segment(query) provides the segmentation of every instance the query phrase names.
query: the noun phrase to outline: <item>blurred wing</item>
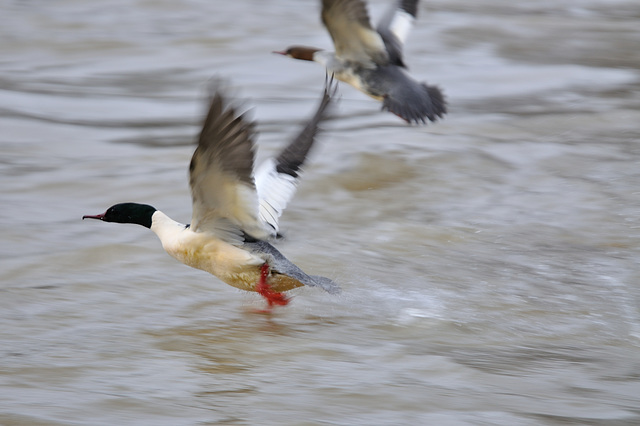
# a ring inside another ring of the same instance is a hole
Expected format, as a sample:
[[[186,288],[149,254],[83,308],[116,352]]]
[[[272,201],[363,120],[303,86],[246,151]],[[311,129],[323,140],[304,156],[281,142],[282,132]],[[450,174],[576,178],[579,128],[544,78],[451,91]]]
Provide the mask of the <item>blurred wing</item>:
[[[387,64],[388,56],[381,36],[371,26],[365,2],[361,0],[323,0],[322,15],[322,21],[329,33],[333,41],[337,58],[342,60],[353,61],[372,67],[376,64]]]
[[[337,86],[333,79],[326,82],[322,99],[314,115],[300,132],[276,158],[265,161],[258,169],[255,178],[259,200],[260,219],[267,223],[276,233],[279,229],[278,222],[279,218],[294,194],[299,180],[299,174],[311,148],[315,142],[319,123],[325,118],[327,110],[336,91]]]
[[[377,31],[381,36],[387,48],[390,58],[391,63],[401,66],[405,66],[402,59],[404,44],[417,16],[417,8],[419,0],[398,0],[387,12],[380,21],[377,27]]]
[[[246,120],[243,114],[239,114],[234,107],[229,105],[219,86],[213,95],[198,143],[190,164],[190,180],[193,208],[191,226],[194,231],[202,231],[213,232],[228,241],[233,234],[239,241],[243,231],[257,238],[266,236],[258,217],[258,199],[252,174],[254,159],[254,123]]]

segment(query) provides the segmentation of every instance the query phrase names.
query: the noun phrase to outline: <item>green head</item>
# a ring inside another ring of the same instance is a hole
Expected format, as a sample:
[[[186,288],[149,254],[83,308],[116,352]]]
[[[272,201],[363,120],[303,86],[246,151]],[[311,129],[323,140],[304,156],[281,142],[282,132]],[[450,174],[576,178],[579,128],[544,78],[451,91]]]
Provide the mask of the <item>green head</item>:
[[[150,228],[152,224],[152,216],[157,209],[150,205],[134,203],[122,203],[111,206],[104,214],[92,215],[86,215],[82,218],[98,219],[106,222],[125,223],[129,223],[138,224]]]

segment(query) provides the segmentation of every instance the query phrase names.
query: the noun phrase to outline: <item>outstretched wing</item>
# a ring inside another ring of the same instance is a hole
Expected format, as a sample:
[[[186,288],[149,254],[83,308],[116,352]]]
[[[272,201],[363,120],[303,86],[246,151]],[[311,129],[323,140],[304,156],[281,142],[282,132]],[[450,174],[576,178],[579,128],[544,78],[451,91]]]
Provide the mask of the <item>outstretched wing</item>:
[[[377,27],[377,31],[381,36],[387,48],[391,63],[400,66],[405,66],[402,59],[404,44],[416,18],[419,0],[398,0],[386,13],[381,19]]]
[[[190,183],[193,207],[191,226],[194,231],[203,231],[212,232],[227,240],[232,239],[233,234],[239,241],[243,231],[257,238],[264,238],[269,236],[258,217],[258,199],[252,173],[254,161],[254,123],[249,120],[233,106],[229,102],[219,81],[211,99],[209,110],[199,137],[198,144],[190,163]]]
[[[376,64],[387,64],[389,59],[384,42],[379,33],[372,28],[364,0],[322,0],[322,21],[333,40],[336,56],[345,61],[352,61],[372,67]]]
[[[295,192],[301,169],[316,139],[319,123],[326,117],[327,109],[337,89],[337,83],[332,78],[326,81],[322,98],[315,113],[300,132],[284,149],[276,158],[268,159],[258,169],[255,175],[259,204],[260,219],[267,223],[276,233],[279,229],[278,220],[286,206],[293,196]]]

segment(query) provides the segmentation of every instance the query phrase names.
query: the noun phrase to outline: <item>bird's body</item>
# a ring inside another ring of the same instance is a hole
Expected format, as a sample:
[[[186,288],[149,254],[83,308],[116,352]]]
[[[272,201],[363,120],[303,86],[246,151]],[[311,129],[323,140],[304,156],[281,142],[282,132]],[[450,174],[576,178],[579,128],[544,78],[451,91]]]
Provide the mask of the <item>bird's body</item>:
[[[328,278],[308,275],[288,260],[266,240],[277,237],[279,217],[294,193],[301,167],[314,142],[319,122],[323,119],[334,89],[332,81],[326,87],[318,110],[298,135],[277,157],[266,162],[254,173],[254,125],[227,103],[224,95],[219,91],[214,95],[189,168],[193,207],[191,225],[179,223],[152,206],[136,203],[123,203],[112,206],[103,214],[83,217],[118,223],[134,223],[150,228],[159,238],[166,252],[186,265],[211,273],[227,284],[246,291],[257,291],[265,297],[270,304],[287,304],[287,299],[280,292],[303,286],[318,286],[331,293],[339,292],[338,285]]]
[[[226,283],[242,290],[255,291],[255,285],[258,280],[261,266],[267,261],[266,256],[259,256],[248,251],[242,246],[236,246],[205,232],[194,232],[190,226],[186,226],[175,221],[160,211],[156,211],[153,216],[151,229],[159,238],[166,252],[186,265],[211,273]]]
[[[305,285],[321,285],[324,281],[305,274],[292,263],[288,264],[286,258],[269,243],[265,241],[244,241],[241,246],[231,244],[208,233],[194,232],[191,228],[172,219],[159,210],[153,214],[151,229],[159,238],[165,251],[173,257],[187,265],[211,273],[227,284],[245,291],[257,291],[256,286],[260,278],[262,265],[266,263],[270,266],[270,274],[268,282],[272,291],[281,292]],[[299,276],[297,278],[286,273]]]
[[[327,72],[371,97],[383,103],[383,109],[391,112],[411,123],[426,123],[426,120],[435,121],[446,113],[446,103],[440,89],[414,80],[406,71],[406,66],[403,60],[403,45],[417,14],[418,0],[398,0],[382,19],[376,29],[371,26],[365,2],[361,0],[322,0],[322,21],[334,41],[335,52],[303,46],[293,46],[282,52],[275,52],[297,59],[317,62],[325,66]]]

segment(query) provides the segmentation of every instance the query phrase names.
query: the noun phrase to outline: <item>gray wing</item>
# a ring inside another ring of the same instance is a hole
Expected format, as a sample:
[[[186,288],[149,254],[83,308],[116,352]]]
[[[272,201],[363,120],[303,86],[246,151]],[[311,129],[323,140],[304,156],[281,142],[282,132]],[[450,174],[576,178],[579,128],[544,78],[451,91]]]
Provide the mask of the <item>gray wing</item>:
[[[404,44],[416,18],[419,0],[397,0],[381,19],[377,27],[377,31],[381,36],[387,48],[391,63],[405,67],[402,57]]]
[[[269,237],[258,218],[258,199],[252,174],[254,161],[254,124],[229,103],[219,81],[213,95],[205,121],[198,140],[198,145],[192,157],[189,170],[193,209],[191,225],[194,231],[207,231],[216,233],[228,239],[230,232],[238,238],[241,230],[258,238]]]
[[[365,2],[361,0],[322,0],[322,21],[329,33],[333,41],[336,55],[340,60],[357,62],[366,67],[372,67],[376,64],[386,64],[389,58],[383,41],[379,33],[372,28]]]
[[[296,279],[306,286],[319,287],[331,294],[338,294],[341,290],[338,284],[329,278],[318,276],[312,276],[308,275],[284,256],[277,249],[267,242],[263,241],[256,241],[254,242],[245,242],[243,248],[247,249],[255,253],[264,254],[269,255],[269,266],[274,271],[292,277]]]
[[[338,86],[332,78],[326,81],[321,100],[315,113],[298,134],[281,152],[276,158],[265,161],[258,169],[255,175],[255,180],[259,201],[260,219],[268,223],[275,232],[279,230],[278,223],[279,218],[294,194],[299,180],[301,169],[316,139],[320,123],[326,116],[327,110]]]

